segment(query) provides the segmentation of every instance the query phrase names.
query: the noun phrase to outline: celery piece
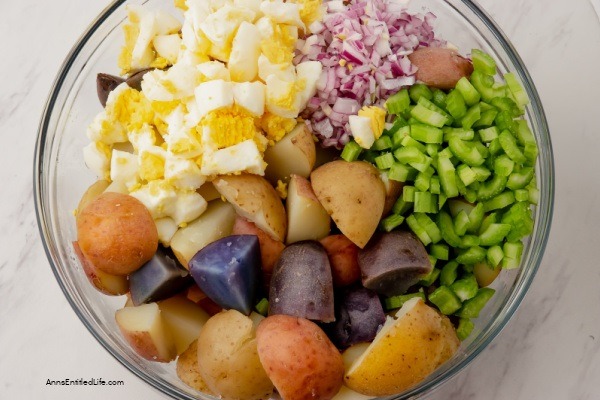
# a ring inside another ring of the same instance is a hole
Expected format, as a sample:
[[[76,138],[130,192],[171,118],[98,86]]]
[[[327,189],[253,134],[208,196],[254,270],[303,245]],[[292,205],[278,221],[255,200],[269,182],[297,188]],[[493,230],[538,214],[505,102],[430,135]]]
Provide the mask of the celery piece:
[[[503,208],[507,207],[515,202],[514,192],[510,191],[505,191],[500,194],[484,202],[484,209],[486,212],[503,209]]]
[[[435,305],[442,313],[446,315],[450,315],[454,313],[460,309],[462,305],[459,298],[453,293],[451,289],[445,286],[441,286],[429,295],[429,301]]]
[[[441,233],[438,227],[432,219],[424,213],[416,212],[413,214],[416,219],[419,225],[423,227],[434,244],[439,242],[442,238]]]
[[[377,157],[374,160],[377,167],[381,170],[386,170],[390,168],[391,168],[395,161],[392,153],[387,152],[389,153],[384,153]]]
[[[504,253],[502,249],[499,245],[497,245],[490,247],[487,251],[486,258],[489,264],[494,267],[500,264],[504,256]]]
[[[419,224],[413,213],[406,218],[406,221],[409,227],[421,241],[425,247],[432,242],[424,227]]]
[[[504,96],[505,92],[500,88],[494,87],[494,79],[490,76],[483,73],[480,71],[476,70],[471,74],[470,81],[473,86],[479,93],[482,99],[486,102],[490,102],[493,98],[498,97]]]
[[[474,166],[476,167],[471,167],[471,170],[475,173],[477,182],[484,182],[491,175],[491,171],[488,169],[482,166]]]
[[[490,199],[494,197],[502,192],[506,186],[507,178],[499,175],[494,175],[492,179],[481,184],[477,193],[478,199],[481,201],[485,201]]]
[[[430,255],[428,255],[428,258],[432,267],[436,267],[435,266],[437,262],[437,258],[434,257]],[[437,279],[437,275],[436,278],[434,279]],[[439,274],[438,275],[439,277]]]
[[[519,106],[523,107],[529,104],[529,99],[527,94],[520,83],[516,77],[513,73],[504,74],[504,78],[509,89],[516,101]]]
[[[412,136],[406,136],[404,137],[403,137],[400,143],[402,147],[413,147],[417,149],[422,153],[426,153],[426,149],[425,145],[412,138]],[[412,135],[412,125],[411,127],[411,135]]]
[[[414,186],[404,185],[403,190],[402,198],[404,201],[414,203],[415,194],[416,190]]]
[[[446,109],[447,94],[441,90],[439,89],[435,89],[432,91],[433,95],[432,102],[437,106],[443,109]]]
[[[460,252],[456,259],[457,262],[461,264],[475,264],[484,260],[486,256],[486,250],[479,246],[472,246],[467,249]]]
[[[503,152],[501,145],[500,144],[499,138],[495,138],[497,139],[494,139],[490,142],[488,147],[489,151],[492,156],[495,156]]]
[[[482,165],[485,161],[484,157],[480,153],[477,149],[472,143],[461,140],[457,138],[453,138],[449,140],[449,147],[453,154],[461,161],[466,164],[470,166],[478,166]]]
[[[474,69],[482,72],[493,77],[496,73],[496,63],[494,59],[490,56],[479,49],[472,49],[471,56],[473,64]]]
[[[418,101],[418,105],[420,105],[430,110],[440,114],[446,117],[448,121],[447,120],[447,124],[451,124],[454,120],[452,116],[443,108],[436,105],[436,104],[429,100],[423,97],[421,97]]]
[[[532,133],[526,120],[516,120],[517,128],[517,133],[516,135],[520,145],[524,146],[525,144],[530,143],[535,144],[536,142],[534,137]]]
[[[464,341],[472,332],[475,326],[473,322],[468,318],[460,318],[459,321],[458,325],[456,329],[456,334],[460,341]]]
[[[480,242],[480,240],[478,236],[472,235],[463,235],[461,239],[461,246],[459,246],[463,249],[467,249],[472,247],[479,246]]]
[[[530,167],[526,167],[521,169],[521,170],[517,172],[513,172],[508,178],[506,186],[510,189],[514,190],[521,189],[527,186],[532,180],[535,174],[534,168]]]
[[[378,151],[380,151],[392,148],[393,144],[392,143],[392,139],[388,136],[382,135],[381,137],[374,142],[371,148],[372,149]]]
[[[438,278],[440,274],[440,269],[434,268],[433,268],[428,275],[427,275],[421,279],[417,284],[424,287],[428,287],[432,285]]]
[[[392,208],[392,212],[395,214],[402,215],[406,213],[408,211],[412,209],[413,203],[404,201],[404,200],[401,195],[398,199],[394,204]]]
[[[438,196],[438,209],[442,209],[447,199],[447,195],[443,193],[440,193]],[[531,191],[530,193],[530,198],[531,196]],[[539,193],[538,196],[539,198]],[[535,204],[537,204],[536,202]]]
[[[476,122],[480,119],[481,115],[480,105],[479,104],[475,104],[469,108],[464,116],[461,120],[461,126],[465,129],[471,129],[475,123]]]
[[[432,244],[430,247],[430,255],[440,260],[447,261],[449,258],[449,248],[447,245],[443,244]]]
[[[423,191],[416,191],[414,195],[414,209],[415,213],[435,213],[438,211],[437,202],[437,196],[431,193]]]
[[[454,229],[454,224],[449,214],[442,210],[438,215],[437,222],[438,227],[441,233],[442,237],[450,246],[455,247],[460,247],[462,242],[460,237],[456,233]]]
[[[532,187],[528,189],[529,193],[529,201],[531,204],[538,205],[539,199],[540,194],[539,189],[535,188],[536,187]]]
[[[529,190],[527,189],[518,189],[514,191],[515,198],[517,202],[524,202],[529,201]]]
[[[357,160],[359,156],[362,151],[362,149],[356,142],[352,141],[350,141],[345,145],[340,157],[346,161],[351,162]]]
[[[490,153],[488,148],[485,144],[478,140],[473,140],[472,142],[474,147],[475,147],[482,157],[487,158],[489,157]]]
[[[450,114],[453,118],[458,119],[463,118],[467,111],[465,100],[459,90],[452,90],[448,95],[446,101],[446,108]]]
[[[398,92],[387,99],[384,105],[389,114],[401,114],[409,108],[410,104],[410,100],[409,93],[407,89],[403,89]]]
[[[444,127],[443,130],[444,135],[443,140],[446,142],[453,138],[457,138],[463,140],[474,140],[474,131],[470,129],[456,128],[448,127]]]
[[[256,304],[255,309],[258,313],[264,316],[267,316],[268,311],[269,303],[267,298],[263,298]]]
[[[408,89],[410,98],[414,103],[418,103],[418,102],[421,97],[425,97],[428,101],[433,99],[433,93],[427,85],[421,84],[414,84]]]
[[[478,128],[488,127],[492,126],[498,113],[498,111],[494,109],[490,110],[482,111],[480,117],[473,125],[473,127]]]
[[[463,236],[466,232],[469,223],[469,219],[468,215],[465,210],[460,210],[454,219],[454,227],[455,233],[459,236]]]
[[[401,225],[404,221],[404,217],[400,215],[396,214],[391,214],[385,218],[381,221],[380,225],[383,230],[387,232],[390,232],[397,227]]]
[[[524,147],[523,153],[527,160],[526,165],[533,166],[535,165],[538,155],[538,149],[536,144],[534,143],[526,143]]]
[[[496,117],[494,121],[495,124],[498,128],[500,132],[507,130],[513,134],[517,134],[518,126],[516,122],[510,113],[506,111],[500,111]]]
[[[479,136],[482,142],[486,143],[490,143],[490,142],[498,137],[499,133],[497,126],[493,126],[488,128],[482,129],[478,131]]]
[[[409,162],[409,165],[418,171],[421,172],[425,173],[431,169],[432,158],[425,156],[425,161],[423,162]],[[427,175],[430,176],[432,175]]]
[[[510,113],[512,117],[517,117],[522,115],[521,110],[513,100],[507,97],[497,97],[491,100],[491,104],[499,110],[502,111],[506,111]]]
[[[460,92],[467,106],[472,106],[476,104],[480,101],[480,95],[473,85],[469,81],[465,76],[458,81],[456,85],[456,89]]]
[[[394,151],[394,155],[397,160],[405,164],[410,163],[425,163],[428,157],[424,154],[416,147],[408,146],[410,147],[401,147]]]
[[[396,115],[392,124],[391,127],[384,129],[383,134],[384,135],[391,137],[403,127],[407,126],[408,122],[402,117],[398,115]]]
[[[508,257],[504,257],[501,262],[501,268],[506,270],[515,269],[519,268],[520,264],[520,260],[513,259]]]
[[[459,265],[456,261],[452,261],[447,263],[442,269],[440,275],[440,284],[444,286],[450,286],[457,278],[458,274],[457,270]]]
[[[384,299],[384,308],[388,311],[395,309],[401,308],[405,302],[413,298],[418,297],[426,301],[425,294],[422,292],[416,292],[414,293],[406,294],[390,297]]]
[[[454,165],[452,163],[449,158],[438,156],[438,166],[437,170],[440,181],[440,183],[445,195],[449,198],[458,196],[458,188],[456,182],[456,177]]]
[[[400,128],[393,134],[392,139],[392,143],[394,150],[402,145],[402,140],[406,137],[410,137],[410,129],[411,131],[410,125],[407,125]]]
[[[464,302],[460,310],[455,314],[462,318],[477,318],[484,307],[494,294],[496,290],[489,288],[480,288],[475,296],[475,297]]]
[[[469,166],[465,164],[460,164],[456,170],[458,175],[458,176],[465,186],[467,186],[471,184],[476,181],[477,175]]]
[[[509,224],[505,224],[491,223],[486,229],[486,230],[479,235],[480,241],[480,246],[493,246],[501,243],[508,234],[513,227]]]
[[[479,229],[484,218],[485,213],[484,208],[482,203],[477,203],[475,207],[471,211],[469,214],[469,224],[467,228],[467,232],[471,234],[477,233]]]
[[[433,175],[430,179],[429,183],[430,185],[429,189],[431,193],[439,195],[441,192],[441,188],[440,184],[439,177]],[[529,195],[529,192],[527,192],[527,195]]]
[[[524,164],[527,160],[522,151],[520,150],[515,138],[508,130],[505,130],[500,133],[499,137],[499,141],[502,148],[507,155],[514,161],[519,164]]]
[[[411,126],[411,137],[416,140],[423,143],[442,144],[444,136],[442,131],[439,127],[417,124]]]
[[[510,176],[515,166],[515,162],[510,158],[506,155],[501,155],[494,159],[494,173],[500,176],[506,177]]]
[[[414,179],[417,173],[413,168],[398,162],[394,162],[388,171],[388,178],[400,182],[406,182],[410,180]]]
[[[474,274],[470,274],[465,277],[461,279],[454,282],[450,287],[450,288],[456,295],[463,302],[475,297],[478,291],[478,284]]]
[[[428,143],[425,145],[426,149],[426,153],[431,157],[437,157],[437,155],[439,152],[441,148],[441,144],[429,143]]]
[[[522,242],[508,242],[504,243],[503,248],[504,256],[508,258],[511,258],[516,260],[520,260],[523,250],[524,247]]]
[[[425,192],[429,189],[430,185],[430,177],[426,174],[422,172],[419,172],[415,180],[414,185],[417,190],[421,192]],[[416,206],[415,204],[415,208],[417,208]]]
[[[418,121],[431,126],[440,128],[446,124],[448,120],[445,116],[435,111],[433,111],[418,103],[411,111],[411,115]]]
[[[363,154],[362,159],[372,164],[375,164],[375,159],[379,154],[378,152],[371,150],[366,150]]]

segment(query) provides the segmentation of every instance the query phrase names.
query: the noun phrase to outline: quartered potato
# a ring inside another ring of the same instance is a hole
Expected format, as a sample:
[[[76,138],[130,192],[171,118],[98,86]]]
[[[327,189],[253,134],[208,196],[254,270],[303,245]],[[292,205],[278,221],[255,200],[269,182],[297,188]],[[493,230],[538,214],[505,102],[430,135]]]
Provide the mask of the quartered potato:
[[[315,164],[316,158],[316,146],[311,133],[305,124],[301,123],[273,146],[268,148],[265,152],[264,159],[267,164],[265,172],[266,178],[274,184],[278,181],[288,182],[293,174],[307,178],[310,174]]]

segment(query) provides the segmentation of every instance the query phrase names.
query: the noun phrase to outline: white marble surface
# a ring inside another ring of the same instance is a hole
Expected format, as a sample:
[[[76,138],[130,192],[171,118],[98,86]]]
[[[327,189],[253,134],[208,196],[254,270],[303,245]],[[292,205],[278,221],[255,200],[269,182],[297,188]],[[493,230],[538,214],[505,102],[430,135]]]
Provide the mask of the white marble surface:
[[[553,228],[545,258],[534,282],[522,305],[505,329],[465,371],[442,387],[432,398],[457,400],[476,399],[557,399],[587,400],[600,399],[600,236],[600,156],[599,99],[600,81],[600,23],[590,0],[480,0],[508,35],[522,56],[537,86],[549,120],[556,161],[556,204]],[[0,180],[1,184],[0,233],[0,399],[165,399],[164,395],[152,389],[130,373],[97,344],[69,307],[52,274],[42,247],[35,220],[32,191],[32,162],[38,121],[49,89],[64,57],[91,20],[109,3],[105,0],[55,0],[50,2],[0,0],[0,47],[3,51],[0,66]],[[51,387],[44,385],[47,378],[78,377],[125,380],[122,387]]]

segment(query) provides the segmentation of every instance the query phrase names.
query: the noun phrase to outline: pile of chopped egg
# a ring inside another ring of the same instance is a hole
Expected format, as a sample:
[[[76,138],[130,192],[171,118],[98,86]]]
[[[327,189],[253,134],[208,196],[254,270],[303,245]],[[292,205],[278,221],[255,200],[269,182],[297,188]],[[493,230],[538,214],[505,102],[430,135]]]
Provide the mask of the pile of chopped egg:
[[[263,159],[264,151],[294,129],[299,114],[316,92],[316,84],[322,72],[321,62],[309,61],[294,65],[293,59],[299,36],[310,34],[310,26],[324,15],[321,0],[275,1],[247,0],[175,0],[175,4],[183,13],[183,22],[163,11],[151,11],[140,6],[128,6],[128,21],[124,27],[125,41],[118,63],[124,75],[148,68],[154,68],[145,74],[139,91],[123,83],[110,93],[104,110],[98,114],[86,131],[91,143],[83,149],[85,162],[98,176],[111,181],[110,190],[131,194],[146,206],[156,221],[161,242],[166,246],[177,229],[200,216],[208,204],[196,190],[218,175],[248,173],[264,175],[266,164]]]

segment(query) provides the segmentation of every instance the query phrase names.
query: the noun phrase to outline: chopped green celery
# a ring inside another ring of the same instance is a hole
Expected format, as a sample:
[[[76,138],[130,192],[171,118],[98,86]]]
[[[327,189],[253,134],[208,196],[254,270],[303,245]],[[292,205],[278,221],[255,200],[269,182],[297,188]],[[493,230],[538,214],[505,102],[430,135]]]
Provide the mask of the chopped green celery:
[[[452,163],[449,158],[443,157],[442,158],[441,153],[438,156],[438,166],[437,170],[441,185],[445,195],[449,198],[458,196],[458,188],[456,182],[456,177],[454,165]]]
[[[454,219],[454,227],[455,233],[459,236],[463,236],[466,232],[469,223],[469,219],[468,215],[465,210],[460,210],[459,212]]]
[[[497,97],[491,100],[491,104],[495,107],[501,111],[506,111],[510,113],[512,117],[517,117],[522,115],[521,110],[513,100],[507,97]]]
[[[518,189],[514,191],[516,201],[519,202],[524,202],[529,201],[529,190],[527,189]]]
[[[469,108],[464,116],[460,121],[461,125],[464,129],[471,129],[475,123],[480,119],[481,115],[480,105],[477,103]]]
[[[474,274],[470,274],[465,277],[461,279],[454,282],[450,287],[450,288],[457,296],[463,302],[472,298],[477,294],[478,290],[478,284]]]
[[[459,189],[459,193],[465,198],[465,200],[471,203],[475,203],[477,200],[477,190],[475,186],[479,185],[478,184],[477,182],[472,183],[470,187],[466,187],[462,181],[459,177],[457,177],[456,181]]]
[[[469,166],[465,164],[462,164],[458,166],[457,170],[456,170],[459,177],[464,184],[464,185],[468,186],[477,180],[477,175]]]
[[[424,287],[428,287],[432,285],[438,278],[440,274],[440,269],[436,268],[433,268],[428,275],[427,275],[421,279],[417,284]]]
[[[460,252],[456,259],[457,262],[461,264],[475,264],[484,260],[486,256],[486,250],[479,246],[472,246]]]
[[[389,149],[393,147],[392,139],[388,136],[382,135],[381,137],[374,142],[371,148],[372,149],[378,151]]]
[[[379,154],[379,153],[372,150],[366,150],[363,154],[362,158],[363,160],[373,164],[375,163],[375,159]]]
[[[535,174],[534,168],[530,167],[523,167],[520,171],[512,173],[508,178],[506,186],[510,189],[514,190],[521,189],[527,186],[532,180]]]
[[[420,104],[417,104],[411,111],[411,115],[417,120],[425,124],[440,128],[446,124],[448,120],[444,115],[435,111],[431,110]]]
[[[453,293],[451,289],[445,286],[441,286],[429,295],[429,301],[435,305],[439,309],[442,314],[449,315],[453,314],[460,309],[462,305],[460,299]]]
[[[488,158],[490,154],[488,147],[480,141],[478,140],[474,140],[472,141],[473,145],[484,158]]]
[[[421,105],[430,110],[438,113],[445,116],[448,120],[447,124],[451,124],[454,120],[452,116],[443,108],[438,106],[434,103],[431,101],[423,97],[421,97],[418,101],[418,105]]]
[[[409,227],[415,234],[425,246],[426,246],[432,242],[431,238],[427,233],[424,227],[419,224],[413,213],[406,218],[406,221]]]
[[[478,232],[478,235],[482,234],[491,224],[499,222],[498,220],[499,218],[497,213],[493,212],[485,216],[482,221]],[[502,223],[507,223],[509,222],[502,221]]]
[[[406,147],[412,147],[417,148],[420,152],[425,153],[426,149],[425,145],[412,138],[412,136],[406,136],[400,142],[401,146]],[[412,133],[412,126],[411,128],[411,135]]]
[[[492,156],[495,156],[499,154],[503,151],[499,141],[499,138],[495,138],[497,139],[494,139],[490,142],[488,147],[489,151]]]
[[[406,294],[390,297],[384,299],[384,308],[388,311],[395,309],[401,308],[405,302],[415,297],[419,297],[425,301],[426,300],[424,292],[419,291],[414,293]]]
[[[452,261],[445,264],[441,271],[440,276],[440,284],[444,286],[450,286],[457,278],[458,274],[457,270],[459,265],[456,261]]]
[[[410,180],[413,180],[417,173],[415,169],[411,167],[398,162],[394,162],[394,163],[388,171],[388,178],[400,182],[406,182]]]
[[[497,245],[490,247],[487,251],[486,258],[489,264],[495,268],[498,264],[499,265],[502,260],[504,256],[504,253],[502,249],[499,245]]]
[[[410,137],[410,132],[411,128],[410,125],[400,127],[393,135],[392,138],[392,142],[393,148],[397,148],[401,146],[402,142],[405,137]]]
[[[362,148],[354,141],[350,141],[345,145],[343,150],[341,154],[341,158],[348,162],[351,162],[357,160],[359,156],[362,151]]]
[[[473,234],[477,233],[479,229],[484,218],[485,213],[483,203],[477,203],[475,207],[471,211],[469,214],[469,225],[467,228],[467,233]]]
[[[502,267],[506,269],[517,268],[519,265],[522,256],[523,248],[524,247],[522,242],[505,242],[503,248],[504,255]]]
[[[401,225],[404,221],[404,217],[401,215],[395,214],[391,214],[385,218],[381,221],[380,225],[383,230],[387,232],[390,232],[397,227]]]
[[[407,110],[410,105],[410,99],[409,94],[407,89],[403,89],[398,92],[387,99],[384,105],[388,113],[393,114],[400,114]]]
[[[442,130],[433,126],[429,126],[420,124],[416,124],[411,126],[411,137],[419,142],[426,143],[439,144],[443,143],[444,136]]]
[[[413,125],[419,123],[419,121],[414,118],[415,117],[410,116],[410,111],[408,114],[409,118],[408,121],[409,125]],[[410,110],[411,111],[415,106],[416,105],[411,105]]]
[[[492,110],[481,111],[481,113],[480,117],[473,125],[473,127],[477,128],[488,127],[492,126],[498,113],[498,111],[494,109],[490,109]]]
[[[527,160],[525,164],[530,166],[534,166],[537,160],[538,154],[538,149],[536,144],[532,143],[526,143],[523,152]]]
[[[467,78],[463,77],[457,82],[456,86],[456,90],[458,90],[462,96],[467,106],[472,106],[476,104],[480,101],[481,96],[475,88]]]
[[[516,77],[513,73],[504,74],[504,79],[510,91],[515,99],[517,104],[522,107],[526,106],[529,102],[529,98],[528,98],[527,94],[520,83]]]
[[[481,101],[479,102],[480,108],[482,113],[486,111],[492,110],[496,110],[497,109],[493,106],[483,101]]]
[[[485,74],[480,71],[475,70],[471,75],[470,80],[471,83],[479,93],[482,99],[486,102],[490,102],[493,98],[498,97],[504,96],[505,94],[504,90],[494,87],[494,81],[493,77]]]
[[[446,108],[452,117],[456,119],[461,119],[466,114],[467,110],[465,100],[459,90],[452,90],[448,95],[446,99]]]
[[[461,140],[457,138],[453,138],[449,140],[449,147],[453,154],[461,161],[466,164],[470,166],[478,166],[482,165],[485,161],[484,157],[480,153],[478,149],[471,143],[466,141]]]
[[[416,219],[419,225],[423,227],[434,244],[439,242],[442,238],[441,233],[439,229],[433,220],[428,216],[424,213],[416,212],[413,214]]]
[[[471,56],[472,60],[474,69],[480,71],[485,74],[492,76],[496,75],[496,63],[494,59],[490,56],[484,52],[478,49],[472,49]]]
[[[422,191],[416,191],[414,197],[414,209],[415,213],[435,213],[438,211],[437,200],[437,195],[428,192]]]
[[[401,195],[395,203],[392,208],[392,212],[395,214],[402,215],[406,213],[408,211],[412,209],[413,203],[404,201],[404,200]]]
[[[433,94],[429,87],[423,84],[413,84],[408,90],[410,98],[414,103],[418,103],[418,102],[421,97],[425,97],[428,101],[433,99]]]
[[[448,198],[446,194],[442,193],[441,192],[438,196],[438,209],[441,209],[444,205]],[[535,204],[537,204],[536,202]]]
[[[505,130],[500,133],[499,137],[499,141],[502,148],[507,155],[514,161],[519,164],[525,163],[528,160],[520,149],[514,137],[508,130]]]
[[[460,247],[462,243],[461,239],[456,233],[454,229],[454,224],[449,214],[444,211],[440,211],[437,217],[437,224],[443,238],[450,246],[455,247]]]
[[[425,146],[426,148],[426,153],[431,157],[435,157],[439,153],[441,146],[440,144],[431,143],[427,143]]]
[[[444,127],[443,130],[444,135],[443,140],[446,142],[453,138],[457,138],[463,140],[474,140],[474,131],[470,129],[456,128],[448,127]]]
[[[518,126],[516,122],[510,113],[505,111],[500,111],[496,117],[494,121],[500,132],[507,130],[514,134],[516,134],[518,130]]]
[[[423,162],[409,162],[409,165],[414,168],[418,171],[421,172],[425,172],[430,170],[431,169],[432,158],[425,156],[425,161]]]
[[[385,135],[391,137],[403,127],[407,126],[408,122],[402,117],[398,115],[396,115],[392,124],[391,127],[386,127],[386,129],[384,129],[383,135]]]
[[[481,201],[485,201],[490,199],[496,196],[502,192],[506,186],[507,178],[499,175],[494,175],[492,179],[486,182],[482,182],[477,193],[478,199]]]
[[[482,129],[478,131],[479,136],[482,142],[487,143],[489,143],[498,137],[499,133],[497,126],[493,126],[488,128]]]
[[[421,172],[419,172],[415,180],[414,185],[417,190],[422,192],[426,192],[429,189],[430,185],[430,177],[427,173]]]
[[[447,245],[443,244],[433,244],[430,246],[430,250],[429,254],[434,257],[440,260],[447,261],[449,258],[449,248]]]
[[[475,167],[471,167],[471,169],[476,175],[476,181],[478,182],[482,182],[486,180],[491,175],[491,171],[485,167],[481,166],[477,166]]]
[[[538,205],[540,193],[538,189],[534,187],[531,187],[527,190],[529,190],[529,201],[531,204]]]
[[[395,161],[393,156],[392,153],[386,152],[388,153],[384,153],[379,156],[375,158],[375,163],[377,167],[381,170],[386,170],[390,168],[391,168]]]
[[[524,146],[525,144],[530,143],[535,144],[536,142],[534,137],[532,133],[526,120],[519,119],[514,122],[517,124],[517,133],[516,135],[520,145]]]
[[[416,190],[414,186],[406,185],[403,187],[403,191],[402,198],[405,202],[409,202],[413,203],[414,201],[415,194]]]
[[[489,288],[480,288],[477,293],[475,297],[463,303],[462,308],[455,314],[462,318],[477,318],[484,307],[494,294],[496,290]]]
[[[262,298],[255,306],[255,310],[260,314],[264,316],[267,316],[268,311],[269,303],[267,298]]]
[[[409,146],[407,147],[400,147],[394,151],[394,155],[397,160],[403,163],[425,163],[428,157],[424,154],[416,147]]]
[[[504,257],[501,262],[501,268],[506,270],[515,269],[519,268],[520,264],[520,260],[512,259],[513,258]]]
[[[456,334],[460,341],[464,341],[472,332],[475,326],[473,322],[468,318],[460,318],[459,321],[458,325],[456,329]]]
[[[439,195],[441,192],[441,188],[440,184],[439,177],[435,176],[432,176],[430,179],[429,183],[430,185],[429,189],[431,192],[431,193]]]
[[[493,246],[501,243],[508,234],[513,227],[509,224],[503,224],[493,223],[488,226],[484,232],[479,235],[480,241],[480,246]]]
[[[447,94],[441,90],[439,89],[434,89],[432,92],[433,96],[432,101],[435,105],[443,109],[446,109]]]
[[[437,262],[437,258],[434,257],[430,255],[428,255],[428,258],[432,267],[436,267],[435,266]],[[437,275],[436,278],[437,280]],[[439,274],[438,275],[439,277]]]
[[[494,173],[500,176],[509,177],[513,171],[515,166],[515,162],[510,158],[507,155],[503,154],[494,159]]]
[[[480,240],[478,236],[470,235],[464,235],[461,239],[461,248],[466,249],[477,246],[479,246],[480,242]]]
[[[438,153],[438,157],[443,157],[447,158],[451,160],[453,165],[454,164],[458,162],[458,161],[448,147],[446,147]]]
[[[469,274],[475,273],[474,272],[474,266],[473,264],[465,265],[467,264],[463,264],[461,265],[461,269],[464,273]]]

